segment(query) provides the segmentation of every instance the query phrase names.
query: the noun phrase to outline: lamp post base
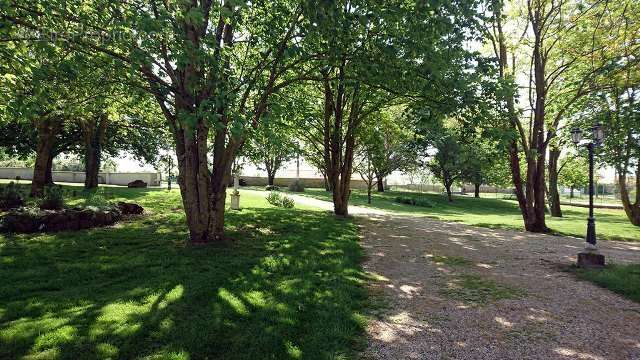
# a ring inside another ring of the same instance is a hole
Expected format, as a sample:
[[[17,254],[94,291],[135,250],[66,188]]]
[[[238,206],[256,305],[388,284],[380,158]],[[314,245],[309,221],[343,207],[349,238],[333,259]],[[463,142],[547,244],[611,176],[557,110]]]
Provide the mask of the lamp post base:
[[[605,256],[601,254],[596,251],[586,251],[578,254],[577,266],[581,268],[601,268],[605,266]]]

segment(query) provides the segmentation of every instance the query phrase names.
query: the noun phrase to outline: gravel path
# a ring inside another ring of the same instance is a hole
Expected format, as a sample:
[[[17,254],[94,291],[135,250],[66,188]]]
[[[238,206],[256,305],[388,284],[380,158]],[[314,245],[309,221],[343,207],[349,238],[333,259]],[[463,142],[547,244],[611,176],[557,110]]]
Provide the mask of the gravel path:
[[[366,359],[582,359],[588,360],[617,359],[640,360],[640,305],[590,283],[577,280],[574,275],[566,271],[584,245],[583,239],[482,228],[418,217],[393,215],[381,210],[350,206],[349,213],[357,216],[367,257],[364,266],[377,279],[370,284],[373,293],[384,302],[383,311],[367,326],[368,346],[362,357]],[[598,245],[609,263],[640,263],[640,244],[610,241],[602,241]],[[297,203],[332,210],[331,202],[290,194]]]
[[[367,255],[364,269],[377,275],[378,279],[370,286],[387,302],[384,312],[368,326],[369,345],[363,357],[370,359],[640,359],[640,305],[586,282],[576,280],[573,275],[565,271],[567,265],[575,262],[575,255],[584,245],[581,239],[533,234],[511,231],[486,229],[416,217],[373,215],[359,218]],[[640,244],[607,241],[599,244],[609,263],[640,262]]]

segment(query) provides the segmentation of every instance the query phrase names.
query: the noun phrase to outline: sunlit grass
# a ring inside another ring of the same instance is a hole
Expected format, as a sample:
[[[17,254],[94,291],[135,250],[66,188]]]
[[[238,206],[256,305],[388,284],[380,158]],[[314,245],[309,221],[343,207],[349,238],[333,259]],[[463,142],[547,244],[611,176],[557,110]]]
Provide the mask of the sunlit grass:
[[[227,217],[228,234],[234,241],[228,245],[191,248],[185,245],[187,231],[178,192],[154,189],[127,189],[108,187],[102,194],[112,200],[136,201],[148,210],[147,216],[118,224],[114,227],[52,234],[0,236],[0,359],[29,358],[47,359],[130,358],[166,359],[245,359],[350,358],[362,344],[361,337],[365,321],[362,311],[366,304],[365,276],[360,267],[361,250],[357,242],[357,229],[350,220],[340,220],[323,211],[273,208],[260,195],[241,193],[242,211],[229,211]]]
[[[449,203],[444,195],[432,193],[423,193],[387,191],[383,193],[374,193],[371,205],[367,204],[366,192],[359,190],[353,190],[350,200],[351,205],[376,208],[385,210],[398,214],[425,216],[448,221],[454,221],[476,226],[486,227],[523,230],[523,220],[516,202],[511,200],[482,198],[477,199],[470,196],[456,196],[453,203]],[[623,210],[607,209],[595,209],[598,239],[609,240],[640,241],[640,228],[631,224],[627,218]],[[579,207],[563,206],[564,218],[553,218],[547,215],[546,222],[554,233],[573,236],[582,237],[586,236],[586,220],[588,216],[588,209]],[[400,204],[393,201],[398,196],[410,196],[425,199],[434,205],[429,208]],[[331,201],[331,194],[321,189],[307,189],[302,195]]]

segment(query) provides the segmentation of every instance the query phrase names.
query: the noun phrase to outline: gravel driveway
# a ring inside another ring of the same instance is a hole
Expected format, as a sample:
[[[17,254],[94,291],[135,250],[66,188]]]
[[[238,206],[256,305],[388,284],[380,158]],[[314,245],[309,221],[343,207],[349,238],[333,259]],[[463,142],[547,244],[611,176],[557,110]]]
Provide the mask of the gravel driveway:
[[[363,356],[367,359],[640,359],[640,305],[586,282],[578,280],[566,270],[583,246],[582,239],[479,228],[423,218],[386,215],[369,215],[359,218],[367,257],[364,267],[378,278],[371,285],[373,292],[386,302],[383,312],[368,327],[369,345]],[[640,262],[640,244],[607,241],[599,244],[609,263]]]

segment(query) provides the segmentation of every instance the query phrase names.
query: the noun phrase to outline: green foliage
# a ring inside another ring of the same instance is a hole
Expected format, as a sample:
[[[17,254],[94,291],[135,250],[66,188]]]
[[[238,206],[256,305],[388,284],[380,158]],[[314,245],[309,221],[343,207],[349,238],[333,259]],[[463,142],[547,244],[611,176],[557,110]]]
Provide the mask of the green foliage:
[[[281,207],[289,209],[292,208],[294,208],[295,204],[294,200],[292,198],[285,196],[283,196],[280,203]]]
[[[265,188],[266,191],[280,191],[280,188],[278,186],[274,185],[267,185]]]
[[[276,192],[270,192],[266,199],[268,203],[274,206],[280,206],[282,199],[282,195]]]
[[[38,205],[40,209],[47,210],[61,210],[64,206],[64,191],[62,187],[55,185],[45,187],[42,196],[38,200]]]
[[[0,186],[0,202],[12,203],[21,202],[23,198],[24,194],[20,188],[15,182],[11,181],[5,186]]]
[[[567,187],[576,189],[588,186],[589,177],[588,172],[588,162],[584,157],[572,156],[564,159],[561,164],[558,179],[560,184]]]
[[[86,207],[105,208],[107,208],[113,205],[112,204],[109,200],[106,199],[104,195],[97,192],[91,192],[86,195],[86,196],[84,200],[84,204],[82,204]]]
[[[396,170],[405,170],[411,168],[416,162],[417,155],[411,143],[413,135],[409,118],[405,115],[402,107],[396,106],[384,109],[368,117],[361,131],[360,138],[360,144],[363,154],[370,162],[374,172],[377,177],[383,178],[389,175]]]
[[[268,196],[266,198],[267,202],[274,206],[279,207],[288,208],[292,208],[296,205],[295,204],[294,200],[289,197],[286,196],[276,192],[270,192]]]
[[[294,192],[304,192],[305,190],[305,186],[303,181],[299,179],[297,179],[289,185],[288,190]]]

